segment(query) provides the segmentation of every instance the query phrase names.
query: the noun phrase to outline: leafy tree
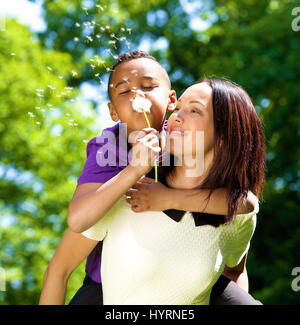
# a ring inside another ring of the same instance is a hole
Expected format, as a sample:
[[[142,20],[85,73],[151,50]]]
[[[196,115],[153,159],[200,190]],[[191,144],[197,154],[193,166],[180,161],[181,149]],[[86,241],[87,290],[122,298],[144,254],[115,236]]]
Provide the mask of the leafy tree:
[[[0,245],[0,266],[5,270],[6,284],[6,292],[0,292],[0,302],[7,304],[37,304],[42,285],[43,274],[66,228],[67,208],[76,184],[76,175],[80,174],[85,158],[86,141],[99,131],[101,127],[95,113],[87,107],[80,107],[73,98],[79,94],[78,90],[71,90],[65,80],[69,78],[74,68],[70,54],[44,49],[33,34],[25,27],[12,20],[6,20],[6,31],[0,33],[0,117],[1,174],[0,183],[1,200]],[[82,109],[90,110],[90,116],[84,116]],[[70,292],[78,288],[78,280],[75,287],[71,283]]]
[[[250,94],[263,123],[267,149],[267,174],[263,201],[261,202],[257,228],[249,254],[248,265],[251,292],[265,304],[298,304],[298,295],[291,289],[292,269],[299,264],[299,223],[297,217],[299,202],[299,104],[297,82],[300,74],[299,51],[299,33],[292,30],[292,9],[298,5],[295,0],[240,0],[210,0],[204,1],[182,0],[116,1],[44,0],[43,5],[47,31],[33,36],[23,27],[14,23],[9,24],[6,32],[0,34],[0,85],[1,117],[1,162],[7,168],[12,166],[20,171],[13,181],[7,176],[0,178],[4,199],[2,203],[4,212],[15,216],[14,222],[1,232],[1,255],[0,266],[4,265],[8,273],[8,290],[5,297],[5,303],[35,303],[39,294],[43,269],[48,262],[65,228],[66,210],[85,159],[85,144],[81,139],[89,139],[99,130],[100,124],[95,125],[96,116],[90,111],[91,116],[86,118],[76,102],[70,100],[77,95],[79,87],[85,82],[104,87],[108,71],[115,56],[129,49],[137,48],[142,41],[149,40],[152,54],[167,68],[174,88],[179,95],[189,85],[204,76],[226,77],[243,86]],[[34,174],[34,184],[42,183],[41,189],[35,191],[33,186],[17,181],[26,170]],[[58,137],[52,136],[54,124],[66,125],[66,114],[70,114],[71,126],[64,127],[62,135]],[[69,297],[81,285],[82,268],[70,283]],[[21,279],[22,285],[18,291],[12,287],[14,279]],[[61,116],[52,115],[50,107],[61,107]],[[163,49],[155,45],[159,39],[167,44]],[[44,114],[33,108],[39,106],[46,108]],[[72,94],[59,95],[66,92],[66,88],[72,87]],[[41,95],[42,103],[37,104],[37,93]],[[204,21],[207,28],[199,28]],[[42,146],[46,141],[50,148]],[[36,117],[31,117],[28,112],[34,113]],[[38,92],[41,87],[45,92]]]

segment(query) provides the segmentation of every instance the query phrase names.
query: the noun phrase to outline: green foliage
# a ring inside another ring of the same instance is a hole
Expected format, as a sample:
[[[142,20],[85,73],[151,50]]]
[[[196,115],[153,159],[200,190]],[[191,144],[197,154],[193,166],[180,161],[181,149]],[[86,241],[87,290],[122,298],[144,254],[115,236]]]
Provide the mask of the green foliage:
[[[1,203],[0,244],[0,266],[5,270],[6,280],[6,292],[0,292],[0,302],[7,304],[37,304],[42,284],[43,274],[55,250],[66,227],[67,208],[76,185],[76,177],[80,174],[85,158],[86,141],[100,130],[100,125],[96,126],[97,116],[92,110],[90,116],[83,116],[82,108],[68,101],[68,86],[64,80],[68,78],[74,68],[70,54],[47,50],[43,48],[28,29],[13,20],[6,20],[6,31],[0,33],[0,136],[2,176],[0,180]],[[70,292],[78,288],[78,280],[75,287],[70,284]],[[53,132],[53,127],[59,128],[60,134]],[[71,118],[76,122],[69,123]],[[79,271],[82,277],[82,266]]]
[[[0,125],[1,162],[8,173],[0,178],[2,218],[7,218],[9,226],[2,226],[0,237],[0,266],[6,269],[7,291],[0,294],[3,304],[26,304],[37,303],[41,287],[43,273],[65,229],[67,209],[85,158],[85,141],[101,130],[93,109],[86,108],[91,114],[87,117],[73,98],[79,94],[79,87],[84,81],[101,82],[113,60],[113,56],[138,46],[142,40],[148,39],[152,45],[151,54],[155,56],[166,66],[174,88],[179,96],[185,88],[204,76],[226,77],[243,86],[249,93],[263,122],[267,151],[267,175],[263,199],[261,203],[257,227],[248,258],[248,269],[251,293],[265,304],[298,304],[299,294],[291,289],[291,270],[299,265],[300,226],[298,220],[299,194],[299,130],[300,126],[298,81],[300,74],[300,52],[299,33],[292,30],[292,9],[300,4],[292,0],[245,0],[239,1],[229,0],[199,1],[158,0],[140,1],[95,1],[63,0],[53,1],[45,0],[43,4],[48,30],[35,36],[26,28],[13,21],[7,21],[6,32],[0,32]],[[68,295],[68,300],[82,282],[83,264],[71,280]],[[199,32],[190,28],[191,19],[201,18],[210,24],[209,28]],[[168,41],[168,47],[163,49],[156,46],[155,41],[162,38]],[[53,125],[61,125],[63,130],[60,136],[53,136]],[[30,172],[30,181],[24,181],[24,172]],[[11,167],[18,171],[18,175],[12,176]]]

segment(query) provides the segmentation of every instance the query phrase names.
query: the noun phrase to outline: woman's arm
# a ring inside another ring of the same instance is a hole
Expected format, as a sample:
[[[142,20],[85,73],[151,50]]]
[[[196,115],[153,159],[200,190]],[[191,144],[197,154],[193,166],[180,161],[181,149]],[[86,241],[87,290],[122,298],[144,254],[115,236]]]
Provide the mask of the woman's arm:
[[[224,215],[228,214],[228,207],[227,190],[222,188],[214,190],[209,200],[206,200],[209,194],[209,190],[197,189],[176,189],[168,188],[159,182],[155,184],[153,179],[144,177],[130,189],[126,192],[127,200],[132,206],[132,210],[136,212],[140,212],[148,210],[155,211],[161,211],[170,209],[174,209],[186,211],[201,212]],[[254,209],[255,203],[255,197],[253,193],[249,192],[246,202],[242,202],[238,205],[237,214],[249,213]]]
[[[45,272],[42,290],[39,303],[41,305],[63,305],[65,302],[65,298],[68,279],[73,271],[88,255],[91,252],[98,242],[87,238],[80,234],[74,232],[69,229],[65,234],[60,243]]]

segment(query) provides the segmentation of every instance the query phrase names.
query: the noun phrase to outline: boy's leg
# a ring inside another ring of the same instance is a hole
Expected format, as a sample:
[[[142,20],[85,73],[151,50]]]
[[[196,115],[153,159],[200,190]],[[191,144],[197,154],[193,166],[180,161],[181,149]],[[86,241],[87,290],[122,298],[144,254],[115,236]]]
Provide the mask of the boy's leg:
[[[89,277],[87,273],[84,279],[83,284],[80,288],[76,293],[69,303],[69,305],[103,305],[102,287],[101,283],[94,282],[90,277]]]
[[[212,289],[210,301],[210,305],[262,305],[261,301],[256,300],[248,293],[240,287],[234,282],[225,277],[226,276],[221,275],[217,282],[215,284]]]

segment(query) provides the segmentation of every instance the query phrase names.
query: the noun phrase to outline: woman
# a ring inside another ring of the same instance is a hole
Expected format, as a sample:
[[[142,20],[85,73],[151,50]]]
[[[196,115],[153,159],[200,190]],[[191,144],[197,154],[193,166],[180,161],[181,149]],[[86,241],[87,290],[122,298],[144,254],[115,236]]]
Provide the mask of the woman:
[[[228,189],[228,216],[207,217],[200,213],[185,212],[178,219],[178,214],[151,211],[140,214],[132,212],[122,198],[111,211],[94,226],[82,234],[88,238],[79,252],[73,252],[74,256],[72,265],[67,266],[65,276],[60,279],[61,288],[57,294],[57,301],[62,301],[67,279],[72,270],[94,247],[98,240],[104,240],[102,256],[102,270],[104,304],[208,304],[212,286],[217,281],[225,266],[234,267],[243,259],[249,247],[249,242],[255,227],[255,217],[258,210],[258,201],[253,197],[254,210],[246,215],[234,215],[238,204],[251,191],[258,196],[261,192],[263,183],[265,163],[262,131],[255,109],[245,91],[230,82],[206,80],[187,89],[178,102],[178,107],[169,119],[168,128],[170,136],[170,151],[181,163],[174,166],[171,171],[163,171],[167,185],[176,191],[176,188],[194,189],[198,187],[214,190],[222,187]],[[188,177],[186,173],[197,166],[197,159],[204,151],[203,173]],[[204,131],[204,145],[200,150],[196,144],[197,131]],[[182,210],[201,212],[194,201]],[[138,211],[140,205],[134,204],[133,210]],[[176,141],[177,136],[184,141]],[[63,240],[67,246],[67,236]]]

